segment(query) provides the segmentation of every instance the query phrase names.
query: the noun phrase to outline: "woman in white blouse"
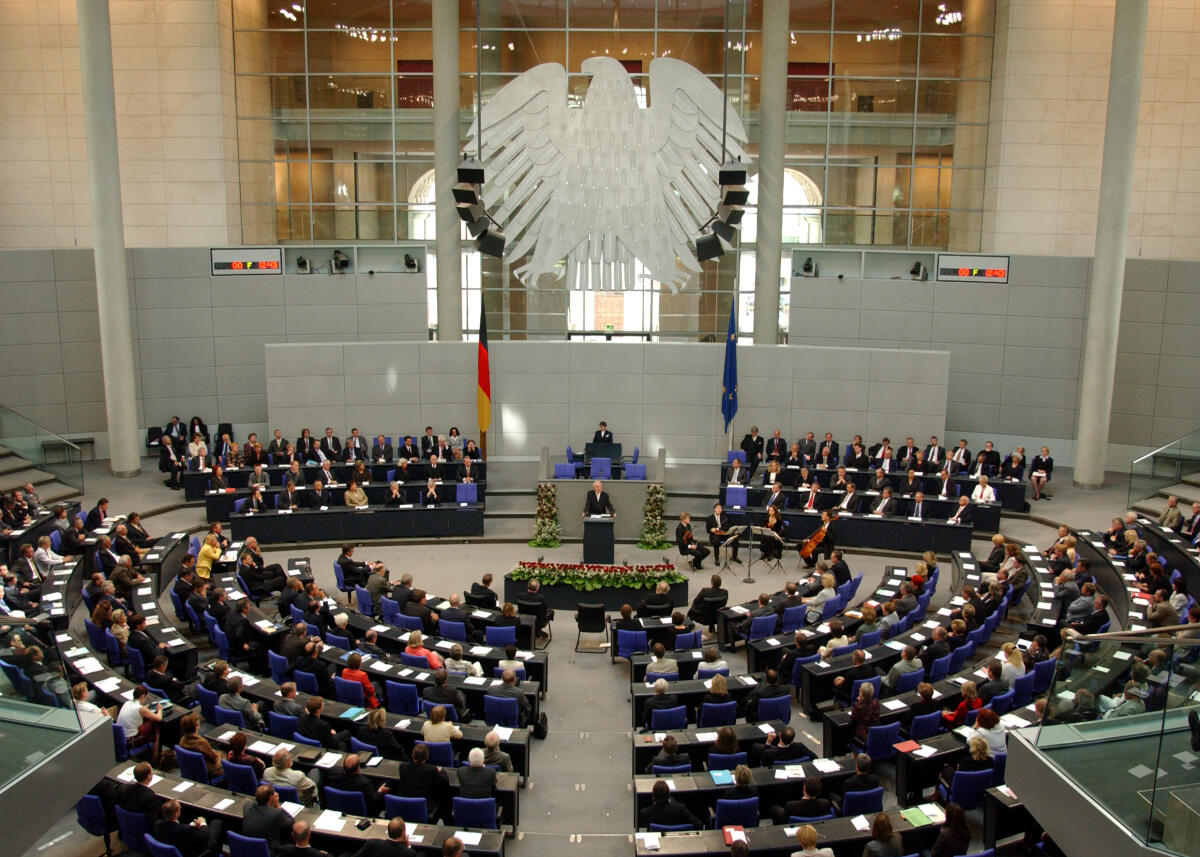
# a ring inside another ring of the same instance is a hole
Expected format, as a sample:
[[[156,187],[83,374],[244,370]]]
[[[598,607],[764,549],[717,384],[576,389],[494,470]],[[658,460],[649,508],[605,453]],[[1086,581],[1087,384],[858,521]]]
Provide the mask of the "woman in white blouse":
[[[987,502],[995,502],[995,497],[994,489],[988,485],[988,477],[981,475],[978,482],[971,495],[972,501]]]
[[[63,557],[59,555],[52,550],[50,537],[44,535],[39,538],[37,542],[38,546],[34,554],[35,563],[40,573],[44,576],[49,576],[52,566],[63,562]]]
[[[1002,678],[1011,685],[1016,679],[1025,675],[1026,669],[1022,653],[1012,641],[1003,644],[1001,651]]]
[[[199,466],[203,467],[207,461],[208,449],[202,435],[198,433],[193,435],[192,441],[188,443],[187,450],[188,457],[193,461],[198,461]]]

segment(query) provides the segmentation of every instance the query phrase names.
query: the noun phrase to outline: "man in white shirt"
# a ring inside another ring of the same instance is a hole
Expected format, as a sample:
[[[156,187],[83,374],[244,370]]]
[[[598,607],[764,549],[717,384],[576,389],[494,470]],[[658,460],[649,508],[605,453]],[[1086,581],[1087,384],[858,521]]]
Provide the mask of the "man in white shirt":
[[[858,505],[859,501],[856,492],[856,484],[852,481],[847,484],[847,488],[842,500],[838,503],[837,508],[852,514],[858,511]]]
[[[972,500],[980,502],[995,502],[995,497],[994,489],[989,486],[987,477],[981,475],[977,484],[971,495]]]
[[[909,517],[923,520],[924,516],[924,511],[923,507],[924,499],[924,493],[919,491],[914,494],[913,501],[913,507]]]
[[[925,448],[925,460],[928,465],[937,465],[943,462],[945,457],[944,450],[940,448],[937,436],[931,436],[929,445]]]

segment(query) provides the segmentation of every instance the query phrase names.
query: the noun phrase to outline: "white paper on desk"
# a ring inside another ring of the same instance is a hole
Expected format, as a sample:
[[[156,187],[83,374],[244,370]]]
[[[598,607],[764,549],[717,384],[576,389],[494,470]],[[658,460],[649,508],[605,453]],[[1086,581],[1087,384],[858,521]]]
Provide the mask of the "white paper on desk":
[[[1042,610],[1049,610],[1052,606],[1051,602],[1038,602],[1035,609]]]
[[[830,668],[830,664],[826,661],[820,660],[816,662],[816,666],[822,669]]]
[[[926,745],[922,745],[912,752],[913,755],[923,758],[933,755],[937,752],[936,747]]]
[[[911,639],[917,642],[922,642],[926,639],[925,635],[918,633],[912,633],[910,636]]]
[[[905,644],[899,641],[895,640],[889,640],[884,643],[884,645],[897,651],[901,651],[905,648]]]
[[[411,719],[408,718],[398,721],[394,728],[398,730],[404,730],[412,723]]]
[[[941,626],[940,623],[935,620],[929,620],[924,622],[922,626],[931,629],[936,628]]]
[[[489,654],[491,650],[488,646],[476,645],[471,647],[470,652],[471,654],[480,655],[480,656]]]
[[[717,739],[717,732],[696,732],[696,740],[699,742],[711,742]]]
[[[433,647],[445,650],[449,650],[453,648],[455,642],[448,640],[439,640]]]
[[[869,650],[863,649],[862,652],[865,660],[869,660],[872,659],[873,655]]]
[[[691,653],[693,660],[698,660],[703,658],[703,653],[699,650],[695,650]]]
[[[112,693],[120,687],[121,683],[121,679],[117,676],[111,676],[95,683],[95,687],[105,693]]]
[[[225,798],[215,804],[213,809],[217,811],[223,811],[234,804],[234,798]]]
[[[785,768],[776,768],[774,778],[778,780],[787,780],[790,776]]]
[[[833,773],[840,771],[840,766],[837,761],[830,759],[815,759],[812,763],[818,770],[824,773]]]
[[[482,838],[482,832],[476,831],[467,831],[459,830],[455,833],[455,837],[462,841],[464,845],[473,846],[479,845]]]
[[[907,707],[906,703],[901,700],[894,699],[890,700],[883,701],[883,706],[889,710],[894,711],[903,709]]]
[[[291,816],[294,818],[299,812],[303,811],[304,807],[303,805],[295,802],[285,801],[286,802],[281,802],[280,807],[284,810]]]
[[[94,657],[88,657],[74,662],[73,665],[76,670],[82,674],[87,675],[100,671],[104,669],[103,665]]]
[[[801,764],[790,764],[784,766],[783,769],[791,778],[803,778],[807,776]]]
[[[522,660],[528,660],[533,658],[534,654],[533,652],[517,650],[516,655],[517,659]]]
[[[330,768],[341,760],[340,754],[333,752],[326,752],[314,764],[319,767],[326,768]]]
[[[877,594],[881,596],[888,597],[894,596],[897,592],[895,590],[887,589],[881,589],[877,590]]]
[[[185,792],[192,787],[193,783],[185,780],[172,788],[172,792],[177,793],[181,793]]]
[[[57,601],[62,599],[62,592],[50,592],[42,595],[42,600],[47,601]]]
[[[274,630],[274,623],[269,620],[263,619],[264,620],[259,620],[254,624],[262,630],[270,632]]]
[[[706,680],[705,679],[704,684],[705,688],[711,690],[712,683],[712,679],[710,678]]]
[[[819,633],[830,633],[830,626],[826,623],[822,623],[817,626],[815,630]]]
[[[743,675],[738,677],[742,683],[749,686],[753,686],[758,684],[757,680],[751,676],[747,675]]]
[[[375,660],[369,664],[368,668],[374,671],[387,673],[391,669],[392,665],[378,660]]]
[[[484,685],[487,683],[487,679],[483,677],[469,676],[464,679],[465,684],[478,685]]]
[[[871,825],[865,815],[859,815],[851,819],[855,829],[859,831],[864,831],[869,829]]]
[[[416,678],[418,681],[422,681],[426,680],[429,676],[429,672],[422,672],[417,674]]]
[[[345,826],[345,821],[337,811],[331,810],[324,810],[313,823],[313,829],[331,832],[341,832]]]
[[[944,607],[937,610],[937,615],[946,616],[950,616],[953,612],[949,609]]]
[[[768,735],[772,734],[774,732],[774,728],[768,723],[758,723],[758,727],[763,734]]]
[[[974,570],[976,567],[974,563],[970,564],[964,563],[963,566],[964,570]]]
[[[766,645],[773,647],[777,647],[781,645],[781,642],[777,639],[773,637],[769,638],[766,638]]]
[[[651,851],[655,851],[660,849],[660,834],[657,832],[639,832],[635,834],[638,843],[646,850]],[[458,834],[458,838],[461,838],[461,834]]]
[[[747,608],[742,605],[735,605],[728,609],[730,609],[733,612],[741,614],[746,614],[750,612],[748,608]]]
[[[1113,657],[1116,659],[1125,661],[1132,659],[1132,653],[1122,650],[1118,651],[1114,652]]]
[[[513,728],[496,725],[490,730],[495,732],[502,742],[510,739],[513,732]]]
[[[86,656],[88,651],[87,647],[80,647],[68,650],[62,653],[67,657],[72,658]]]
[[[956,596],[950,600],[950,604],[954,606],[961,606],[965,604],[965,600],[960,596]]]
[[[247,749],[252,752],[267,754],[273,754],[276,749],[276,745],[263,740],[258,740],[248,746]]]
[[[943,809],[935,803],[919,804],[918,807],[930,820],[934,824],[941,824],[945,822],[945,814]]]
[[[413,669],[409,668],[405,668],[398,673],[402,677],[406,677],[413,674]]]
[[[1018,799],[1012,789],[1006,785],[1001,785],[997,787],[999,791],[1011,799],[1016,800]]]

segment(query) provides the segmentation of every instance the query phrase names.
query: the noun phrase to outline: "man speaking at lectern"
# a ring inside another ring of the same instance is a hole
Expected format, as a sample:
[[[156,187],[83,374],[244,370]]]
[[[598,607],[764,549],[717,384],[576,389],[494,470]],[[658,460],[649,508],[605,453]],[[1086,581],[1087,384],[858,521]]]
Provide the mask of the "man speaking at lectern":
[[[603,491],[601,482],[598,480],[593,482],[593,490],[587,494],[583,513],[584,517],[595,515],[608,514],[615,517],[615,511],[606,492]]]

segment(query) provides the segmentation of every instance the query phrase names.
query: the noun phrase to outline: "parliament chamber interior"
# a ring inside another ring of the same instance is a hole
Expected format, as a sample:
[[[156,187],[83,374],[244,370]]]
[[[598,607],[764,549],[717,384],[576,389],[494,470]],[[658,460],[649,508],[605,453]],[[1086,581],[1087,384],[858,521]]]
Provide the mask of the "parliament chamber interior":
[[[0,296],[0,578],[0,786],[9,854],[51,857],[130,853],[159,857],[521,857],[554,853],[690,857],[969,857],[1200,854],[1200,401],[1193,389],[1200,334],[1200,112],[1196,108],[1200,5],[1180,0],[0,0]]]

